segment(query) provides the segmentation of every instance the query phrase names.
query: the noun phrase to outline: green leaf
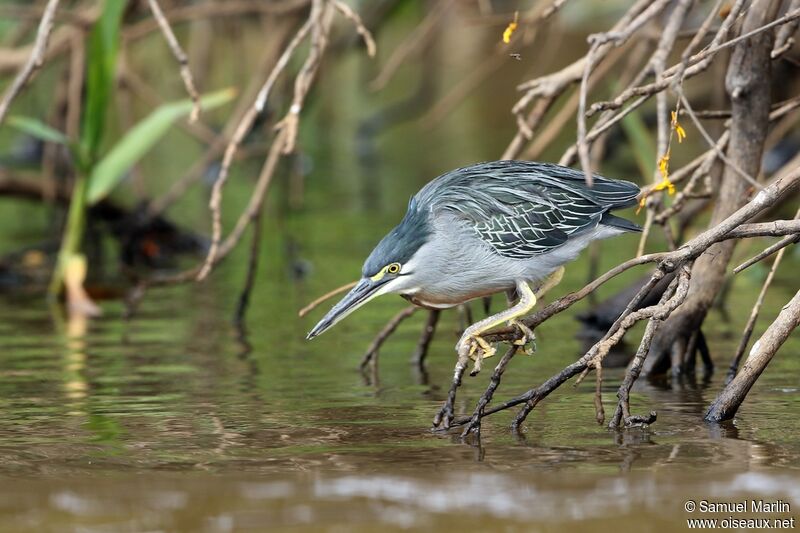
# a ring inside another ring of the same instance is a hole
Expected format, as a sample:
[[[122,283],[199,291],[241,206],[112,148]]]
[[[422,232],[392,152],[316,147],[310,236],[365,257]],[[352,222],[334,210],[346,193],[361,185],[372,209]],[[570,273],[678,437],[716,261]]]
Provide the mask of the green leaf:
[[[43,141],[57,143],[69,146],[70,142],[66,135],[35,118],[20,116],[10,116],[8,119],[8,124],[29,135]]]
[[[86,102],[82,119],[80,144],[90,163],[96,159],[103,136],[108,106],[114,87],[115,73],[120,37],[120,27],[127,0],[105,0],[100,18],[94,25],[90,34],[87,56]]]
[[[127,171],[150,150],[169,129],[177,119],[189,114],[193,105],[191,100],[187,99],[181,101],[162,105],[128,131],[95,166],[89,180],[88,201],[93,204],[104,198],[122,181]],[[223,105],[235,97],[235,89],[225,89],[203,97],[200,101],[203,111]]]

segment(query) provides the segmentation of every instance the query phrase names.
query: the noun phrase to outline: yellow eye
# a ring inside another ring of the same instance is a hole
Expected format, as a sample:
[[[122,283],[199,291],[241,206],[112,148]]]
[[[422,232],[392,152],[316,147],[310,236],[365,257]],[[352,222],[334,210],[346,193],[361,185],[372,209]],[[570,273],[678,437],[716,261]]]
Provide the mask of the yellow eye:
[[[401,269],[401,265],[398,263],[392,263],[386,267],[386,271],[390,274],[395,274],[399,273]]]

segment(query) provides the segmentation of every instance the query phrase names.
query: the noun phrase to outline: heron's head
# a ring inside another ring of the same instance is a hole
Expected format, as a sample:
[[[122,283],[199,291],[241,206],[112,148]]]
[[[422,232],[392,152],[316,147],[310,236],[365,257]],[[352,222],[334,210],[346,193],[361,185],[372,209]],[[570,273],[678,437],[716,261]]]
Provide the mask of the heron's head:
[[[317,324],[307,335],[307,339],[311,339],[321,334],[354,311],[379,295],[390,293],[402,293],[410,291],[416,287],[415,274],[422,263],[418,252],[428,240],[431,232],[427,213],[418,209],[413,199],[402,222],[382,239],[369,255],[362,268],[362,276],[354,288],[337,303]]]

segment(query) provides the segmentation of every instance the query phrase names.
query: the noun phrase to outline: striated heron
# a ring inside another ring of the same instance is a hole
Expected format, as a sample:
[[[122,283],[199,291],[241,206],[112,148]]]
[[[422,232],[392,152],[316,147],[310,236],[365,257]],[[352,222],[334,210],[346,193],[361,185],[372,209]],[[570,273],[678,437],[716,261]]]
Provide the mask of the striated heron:
[[[447,308],[499,292],[515,293],[519,301],[508,309],[475,323],[466,329],[456,347],[461,362],[472,356],[479,369],[480,359],[494,355],[495,349],[481,338],[481,334],[507,321],[519,327],[524,335],[521,344],[533,340],[533,333],[517,319],[532,310],[539,296],[561,279],[564,264],[573,260],[591,241],[642,229],[637,224],[613,215],[609,211],[636,205],[640,188],[633,183],[596,176],[592,187],[586,185],[584,172],[555,164],[509,160],[483,163],[457,169],[440,176],[423,187],[410,201],[404,218],[374,249],[364,263],[361,281],[324,316],[308,335],[308,339],[316,337],[369,301],[382,294],[397,293],[416,305],[433,309]]]

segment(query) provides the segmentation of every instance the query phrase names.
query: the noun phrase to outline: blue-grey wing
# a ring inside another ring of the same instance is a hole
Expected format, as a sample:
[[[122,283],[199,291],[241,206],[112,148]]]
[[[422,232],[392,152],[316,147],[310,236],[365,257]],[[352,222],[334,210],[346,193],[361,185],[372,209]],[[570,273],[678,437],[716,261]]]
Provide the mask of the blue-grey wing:
[[[639,187],[632,183],[596,176],[592,187],[587,186],[583,171],[548,163],[506,160],[483,163],[457,169],[442,175],[425,186],[415,197],[414,202],[418,209],[433,212],[444,210],[455,213],[473,225],[477,235],[501,255],[514,258],[528,258],[548,252],[564,244],[573,236],[614,219],[606,212],[636,204]],[[614,224],[627,230],[635,230],[635,224],[625,221],[627,225]]]
[[[531,202],[514,206],[513,211],[507,214],[497,214],[486,220],[473,224],[477,235],[500,255],[517,259],[526,259],[549,252],[567,242],[571,235],[596,227],[604,212],[590,201],[580,198],[567,198],[565,194],[558,205]],[[561,196],[558,192],[555,197]]]

